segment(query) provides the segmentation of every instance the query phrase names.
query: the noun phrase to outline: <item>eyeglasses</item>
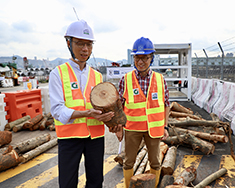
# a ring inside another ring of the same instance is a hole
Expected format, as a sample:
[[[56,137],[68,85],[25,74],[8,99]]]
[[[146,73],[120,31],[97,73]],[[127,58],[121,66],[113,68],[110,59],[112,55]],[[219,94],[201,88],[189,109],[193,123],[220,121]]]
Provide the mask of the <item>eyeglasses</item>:
[[[146,56],[142,57],[134,56],[134,60],[137,62],[139,62],[140,58],[143,62],[147,62],[148,58],[149,59],[153,57]]]
[[[86,45],[88,49],[91,49],[93,46],[93,42],[85,42],[75,41],[71,41],[74,42],[77,46],[78,48],[82,48]]]

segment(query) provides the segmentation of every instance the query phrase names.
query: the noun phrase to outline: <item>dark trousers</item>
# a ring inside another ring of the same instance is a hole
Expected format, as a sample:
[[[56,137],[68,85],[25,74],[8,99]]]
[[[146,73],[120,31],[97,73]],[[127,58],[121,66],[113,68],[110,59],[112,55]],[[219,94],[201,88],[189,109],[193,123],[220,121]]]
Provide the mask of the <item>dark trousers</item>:
[[[84,159],[86,175],[86,188],[101,188],[103,181],[103,172],[104,150],[104,137],[94,139],[88,138],[80,138],[62,139],[58,139],[58,143],[59,177],[59,182],[60,188],[77,188],[78,181],[78,177],[79,165],[81,158],[82,154],[84,154]]]

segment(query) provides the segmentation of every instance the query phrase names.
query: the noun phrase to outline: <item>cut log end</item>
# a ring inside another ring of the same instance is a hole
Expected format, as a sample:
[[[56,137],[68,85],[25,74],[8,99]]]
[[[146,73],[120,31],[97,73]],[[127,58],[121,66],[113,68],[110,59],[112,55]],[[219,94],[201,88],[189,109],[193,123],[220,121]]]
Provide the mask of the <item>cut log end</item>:
[[[151,188],[155,188],[156,175],[152,174],[139,174],[134,176],[133,176],[130,181],[130,185],[129,188],[141,188],[146,187]]]

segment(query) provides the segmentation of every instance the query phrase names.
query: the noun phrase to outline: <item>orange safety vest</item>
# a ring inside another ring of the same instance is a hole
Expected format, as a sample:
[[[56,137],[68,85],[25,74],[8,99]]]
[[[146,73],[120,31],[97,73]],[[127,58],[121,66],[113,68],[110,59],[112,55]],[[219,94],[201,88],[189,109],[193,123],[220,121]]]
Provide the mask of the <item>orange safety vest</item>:
[[[92,108],[90,100],[90,93],[93,87],[102,81],[102,75],[98,72],[89,67],[88,79],[83,95],[81,90],[76,76],[73,69],[69,63],[65,63],[57,67],[62,83],[65,105],[69,108],[80,111],[84,111]],[[76,118],[71,124],[63,124],[59,121],[55,120],[55,124],[57,136],[59,139],[74,138],[85,138],[91,136],[92,139],[104,136],[104,126],[103,122],[97,120],[92,117],[84,117],[80,118]]]
[[[153,71],[150,80],[150,84],[148,90],[147,99],[141,89],[137,79],[133,70],[125,75],[125,84],[123,96],[126,99],[124,107],[124,111],[126,115],[127,119],[125,130],[132,131],[149,131],[149,135],[153,138],[159,138],[164,135],[165,113],[165,107],[164,103],[165,99],[164,88],[164,81],[162,75]]]

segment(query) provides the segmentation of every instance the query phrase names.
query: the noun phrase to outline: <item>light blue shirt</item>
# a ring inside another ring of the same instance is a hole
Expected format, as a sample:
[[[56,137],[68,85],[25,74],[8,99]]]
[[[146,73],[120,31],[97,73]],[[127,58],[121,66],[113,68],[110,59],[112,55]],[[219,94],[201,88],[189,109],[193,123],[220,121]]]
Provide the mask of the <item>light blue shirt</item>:
[[[49,79],[49,91],[51,107],[51,113],[54,118],[64,124],[71,123],[75,120],[70,120],[71,116],[74,111],[73,109],[69,109],[69,108],[65,106],[65,103],[63,93],[62,84],[57,67],[51,71]],[[79,85],[83,93],[84,90],[88,79],[89,67],[87,63],[85,68],[81,71],[79,65],[74,62],[71,59],[67,62],[71,65],[78,80]]]

